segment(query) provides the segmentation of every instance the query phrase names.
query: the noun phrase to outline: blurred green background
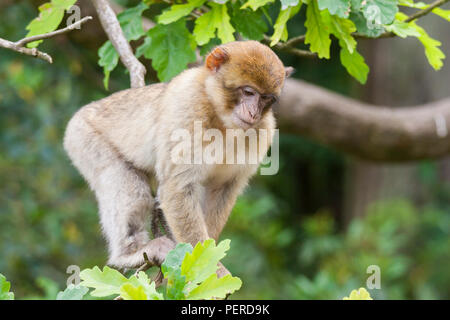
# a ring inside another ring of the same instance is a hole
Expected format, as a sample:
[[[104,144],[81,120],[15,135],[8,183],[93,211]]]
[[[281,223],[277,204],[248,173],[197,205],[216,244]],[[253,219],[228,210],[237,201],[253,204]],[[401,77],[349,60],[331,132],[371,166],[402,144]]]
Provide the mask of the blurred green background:
[[[381,270],[381,290],[369,290],[374,299],[450,299],[450,158],[398,165],[365,163],[296,136],[285,135],[281,129],[280,154],[280,171],[276,176],[256,176],[245,194],[240,197],[221,238],[231,238],[231,248],[224,262],[231,272],[243,280],[243,288],[232,298],[255,299],[340,299],[353,289],[366,286],[368,265],[378,265]],[[97,50],[106,39],[97,22],[91,22],[88,31],[78,31],[46,41],[41,49],[51,54],[56,62],[52,65],[0,48],[0,271],[10,281],[17,298],[54,298],[57,291],[65,287],[67,266],[73,263],[83,268],[106,264],[106,246],[100,232],[95,198],[69,161],[62,148],[62,139],[65,126],[73,113],[86,103],[128,87],[129,81],[122,67],[113,72],[109,93],[102,86],[102,70],[97,65]],[[373,103],[395,106],[418,104],[448,96],[450,77],[449,62],[438,74],[428,67],[419,43],[396,39],[373,40],[360,43],[371,69],[367,86],[362,87],[350,78],[334,56],[330,61],[301,60],[282,55],[284,63],[298,68],[297,77],[350,96]],[[37,6],[44,1],[19,1],[3,0],[0,4],[0,37],[16,41],[24,36],[27,23],[37,15]],[[443,52],[450,53],[450,34],[446,23],[426,16],[422,23],[432,35],[443,42]],[[292,34],[302,34],[302,18],[288,23]],[[92,14],[91,8],[82,4],[82,15]]]

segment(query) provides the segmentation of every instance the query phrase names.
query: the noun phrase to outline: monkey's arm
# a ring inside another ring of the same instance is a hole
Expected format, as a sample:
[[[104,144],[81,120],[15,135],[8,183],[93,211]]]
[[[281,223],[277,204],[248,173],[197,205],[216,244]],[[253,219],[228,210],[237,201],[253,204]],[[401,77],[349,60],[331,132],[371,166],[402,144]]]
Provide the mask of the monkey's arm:
[[[237,178],[237,177],[228,181],[224,184],[218,187],[208,188],[206,192],[205,217],[209,235],[217,241],[219,236],[223,229],[226,223],[237,198],[244,188],[246,186],[248,178]]]
[[[167,178],[160,186],[158,190],[158,197],[160,202],[160,206],[164,213],[165,219],[176,242],[187,242],[195,246],[197,242],[210,238],[204,218],[202,207],[202,201],[204,194],[204,188],[198,180],[200,174],[188,168],[181,173],[173,174],[171,178]]]

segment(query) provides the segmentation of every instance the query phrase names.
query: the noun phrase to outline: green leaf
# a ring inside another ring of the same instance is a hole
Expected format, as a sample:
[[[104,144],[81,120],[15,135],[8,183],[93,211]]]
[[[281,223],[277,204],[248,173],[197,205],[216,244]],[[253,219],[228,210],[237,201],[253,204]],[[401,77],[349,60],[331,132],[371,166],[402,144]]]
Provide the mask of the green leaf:
[[[28,24],[26,28],[29,32],[27,33],[26,37],[48,33],[56,30],[62,20],[64,16],[64,11],[70,8],[75,4],[76,0],[51,0],[53,1],[44,4],[39,7],[40,13],[38,17],[34,19]],[[37,47],[44,40],[39,40],[27,44],[27,47],[32,48]]]
[[[241,288],[242,282],[238,277],[233,277],[229,274],[219,279],[215,273],[211,275],[197,287],[192,290],[187,298],[188,299],[193,300],[208,299],[217,298],[222,299],[226,297],[227,295],[232,293]]]
[[[342,18],[346,18],[349,16],[350,10],[350,0],[318,0],[318,6],[320,10],[324,10],[327,9],[331,15],[336,15]]]
[[[271,46],[272,46],[279,42],[280,40],[285,41],[287,40],[288,36],[287,25],[286,25],[288,20],[292,18],[294,15],[298,13],[301,7],[302,3],[299,3],[297,6],[293,7],[289,7],[283,10],[283,8],[280,12],[274,26],[274,32],[270,39],[271,39],[270,47]]]
[[[363,57],[355,50],[351,54],[346,47],[342,47],[340,53],[340,57],[342,65],[344,66],[350,75],[357,79],[360,83],[365,84],[367,80],[367,76],[369,71],[369,68],[365,62]]]
[[[351,21],[353,21],[356,27],[358,32],[367,36],[376,38],[377,37],[385,31],[384,27],[381,25],[376,25],[372,23],[369,23],[362,13],[360,12],[352,12],[349,17]]]
[[[419,34],[418,39],[423,45],[425,49],[425,54],[427,58],[430,65],[436,70],[440,70],[443,65],[443,61],[446,57],[444,53],[439,48],[442,44],[441,42],[435,39],[431,38],[425,30],[421,27],[416,24],[414,20],[408,24],[413,27]],[[404,14],[400,12],[397,14],[397,18],[400,22],[404,20],[408,17]]]
[[[6,277],[1,274],[0,275],[0,300],[14,300],[14,294],[11,292],[9,292],[10,288],[11,287],[10,282],[6,281]]]
[[[134,7],[126,9],[126,10],[120,13],[117,17],[125,36],[128,41],[136,40],[143,36],[145,32],[142,25],[142,13],[149,8],[146,4],[141,2],[140,4]]]
[[[152,66],[157,71],[158,77],[161,81],[168,81],[186,68],[187,64],[196,60],[195,50],[196,46],[195,40],[186,27],[184,18],[167,25],[159,24],[149,30],[144,42],[137,50],[137,57],[143,55],[147,58],[152,60]]]
[[[264,6],[268,4],[269,3],[276,1],[274,0],[250,0],[244,4],[241,8],[242,9],[248,8],[249,7],[253,9],[255,11],[259,8]]]
[[[209,42],[209,40],[215,37],[216,29],[217,31],[217,37],[224,43],[230,42],[235,40],[233,34],[235,30],[231,24],[226,5],[221,5],[211,2],[207,4],[211,7],[211,10],[200,17],[196,19],[194,28],[193,33],[196,41],[199,45],[203,45]]]
[[[398,11],[397,0],[366,0],[366,2],[362,4],[362,11],[365,17],[368,21],[374,25],[387,24],[391,24],[394,20],[395,16]]]
[[[322,17],[322,21],[329,26],[330,32],[338,38],[341,47],[346,47],[349,52],[352,53],[357,44],[355,39],[353,38],[352,33],[356,31],[356,27],[352,21],[348,19],[341,18],[337,16],[333,16],[325,11],[321,12]]]
[[[142,271],[140,271],[137,276],[135,275],[131,276],[128,281],[130,281],[128,283],[133,285],[135,287],[142,287],[147,298],[147,300],[163,300],[164,298],[162,294],[156,291],[155,283],[151,281],[146,273]]]
[[[420,34],[413,25],[411,25],[408,23],[396,20],[395,20],[393,24],[385,26],[386,30],[393,33],[402,38],[406,38],[408,36],[420,37]]]
[[[446,57],[444,53],[439,48],[442,44],[441,42],[435,39],[431,38],[423,28],[415,24],[413,24],[416,30],[420,35],[418,38],[425,47],[425,54],[427,58],[430,65],[436,70],[440,70],[443,65],[443,61]]]
[[[194,9],[203,5],[206,0],[188,0],[187,4],[178,4],[170,6],[170,8],[162,13],[158,18],[158,23],[167,24],[174,22],[187,15],[191,13]]]
[[[115,49],[110,41],[108,39],[102,46],[98,51],[99,58],[98,62],[99,66],[103,67],[105,77],[103,81],[105,87],[108,91],[109,84],[109,80],[110,72],[115,69],[118,63],[119,59],[119,55]]]
[[[351,8],[352,12],[356,12],[360,10],[361,10],[362,6],[364,2],[363,0],[350,0]]]
[[[343,300],[373,300],[370,295],[368,291],[364,288],[361,288],[357,290],[352,290],[349,296],[350,297],[344,297]]]
[[[169,274],[167,273],[171,271],[180,268],[180,267],[185,256],[188,252],[192,252],[193,248],[191,244],[187,243],[178,243],[175,248],[170,251],[169,252],[161,266],[161,269],[164,275]]]
[[[367,79],[367,75],[369,71],[369,67],[365,64],[364,59],[356,50],[357,41],[353,38],[352,33],[356,31],[356,27],[352,21],[348,19],[341,18],[337,16],[332,16],[329,12],[323,11],[321,13],[323,22],[328,25],[331,33],[339,40],[339,44],[341,48],[340,54],[341,62],[348,72],[360,82],[365,83]]]
[[[54,6],[56,8],[65,10],[69,9],[75,4],[76,0],[52,0],[51,2]]]
[[[273,24],[272,18],[271,17],[268,11],[267,7],[263,7],[259,10],[261,10],[268,21],[270,26],[274,25]]]
[[[191,253],[187,253],[181,265],[181,274],[185,276],[188,283],[187,288],[191,289],[217,271],[218,267],[218,262],[224,257],[226,252],[229,248],[230,240],[222,240],[216,247],[214,239],[209,239],[201,243],[199,241]]]
[[[53,280],[49,278],[43,277],[38,277],[36,280],[36,284],[37,284],[39,288],[41,288],[44,294],[43,297],[44,300],[55,300],[57,296],[59,291],[59,287],[58,283]]]
[[[265,33],[269,29],[265,21],[262,17],[263,14],[261,10],[254,11],[249,9],[240,9],[240,2],[236,1],[233,5],[231,20],[232,24],[236,29],[244,38],[252,40],[259,40],[263,39]]]
[[[307,28],[305,35],[305,44],[310,44],[310,51],[318,53],[319,58],[324,58],[329,59],[330,55],[330,47],[331,43],[329,26],[326,25],[322,20],[320,12],[317,5],[316,1],[310,1],[307,7],[305,27]]]
[[[148,298],[143,287],[141,286],[135,286],[130,283],[124,283],[120,288],[120,296],[125,300],[148,300]]]
[[[164,275],[168,282],[167,284],[166,293],[167,299],[174,300],[184,300],[186,297],[184,291],[183,291],[186,285],[186,277],[181,274],[181,270],[180,268],[183,260],[188,252],[192,252],[193,250],[192,245],[187,243],[179,243],[175,248],[168,253],[165,260],[161,266],[161,269]]]
[[[281,10],[284,10],[288,8],[289,7],[294,7],[298,5],[300,1],[301,4],[301,1],[299,0],[281,0]]]
[[[166,297],[170,300],[185,300],[186,298],[185,290],[187,283],[186,278],[187,277],[181,274],[181,269],[177,268],[178,269],[173,269],[169,272],[168,272],[166,277],[167,279]]]
[[[85,269],[81,271],[80,275],[81,281],[80,285],[85,287],[94,288],[94,290],[90,293],[92,296],[101,297],[109,296],[115,294],[121,294],[120,289],[122,285],[128,282],[128,279],[124,276],[118,271],[107,266],[104,267],[102,272],[96,265],[93,269]]]
[[[448,21],[450,21],[450,10],[445,10],[441,8],[436,8],[432,10],[432,14],[433,13],[439,16]]]
[[[57,300],[82,300],[84,296],[89,290],[88,288],[80,285],[74,286],[76,285],[70,284],[65,290],[58,293],[56,299]]]

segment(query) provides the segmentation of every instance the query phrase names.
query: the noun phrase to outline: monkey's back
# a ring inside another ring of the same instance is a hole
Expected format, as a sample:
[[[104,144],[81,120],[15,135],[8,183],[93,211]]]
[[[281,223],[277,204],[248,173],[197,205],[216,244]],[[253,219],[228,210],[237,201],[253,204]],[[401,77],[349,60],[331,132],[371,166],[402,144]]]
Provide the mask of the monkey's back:
[[[133,163],[138,167],[142,169],[147,169],[153,167],[155,163],[154,154],[155,156],[154,141],[161,107],[160,101],[167,83],[159,83],[140,88],[134,88],[121,91],[113,94],[107,97],[84,106],[75,114],[73,118],[80,118],[94,130],[126,160]]]

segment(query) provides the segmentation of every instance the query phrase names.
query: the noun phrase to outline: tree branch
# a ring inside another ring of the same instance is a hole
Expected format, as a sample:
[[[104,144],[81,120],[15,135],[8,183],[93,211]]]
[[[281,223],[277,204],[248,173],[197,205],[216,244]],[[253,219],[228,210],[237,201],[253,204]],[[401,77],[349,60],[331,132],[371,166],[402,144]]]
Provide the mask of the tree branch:
[[[313,58],[317,58],[317,54],[310,51],[306,50],[299,49],[287,44],[288,42],[284,43],[278,43],[272,46],[273,49],[295,55],[299,57]],[[264,37],[261,42],[267,45],[270,45],[271,40],[270,39],[267,35],[264,35]]]
[[[29,43],[36,41],[45,39],[53,37],[64,33],[69,32],[79,27],[84,23],[90,20],[92,20],[92,16],[88,16],[70,25],[65,28],[54,31],[49,33],[38,35],[33,36],[21,39],[15,43],[18,46],[24,46]]]
[[[385,162],[396,162],[417,160],[441,157],[450,153],[450,98],[436,102],[413,107],[390,108],[371,105],[351,99],[299,80],[287,79],[279,104],[275,109],[280,127],[282,132],[288,132],[297,134],[357,157],[367,160]]]
[[[441,6],[450,0],[437,0],[429,5],[428,7],[422,10],[421,10],[414,14],[408,17],[405,21],[406,22],[410,22],[420,18],[425,15],[432,11],[434,9]]]
[[[20,53],[38,58],[48,62],[48,63],[52,63],[53,61],[51,56],[46,53],[40,51],[36,48],[30,48],[22,47],[18,46],[13,42],[0,38],[0,47],[1,47],[15,51],[19,53]]]
[[[53,62],[52,57],[46,53],[40,51],[36,48],[27,48],[25,47],[28,43],[53,37],[64,33],[69,32],[80,26],[84,23],[92,19],[92,17],[88,16],[70,25],[65,28],[48,33],[24,38],[16,42],[13,42],[0,38],[0,47],[12,50],[17,52],[35,57],[51,63]]]
[[[130,45],[126,39],[115,14],[108,1],[106,0],[91,0],[96,10],[102,26],[109,39],[118,53],[122,62],[128,70],[130,74],[131,87],[134,88],[145,86],[145,78],[146,70],[143,65],[134,55]]]

